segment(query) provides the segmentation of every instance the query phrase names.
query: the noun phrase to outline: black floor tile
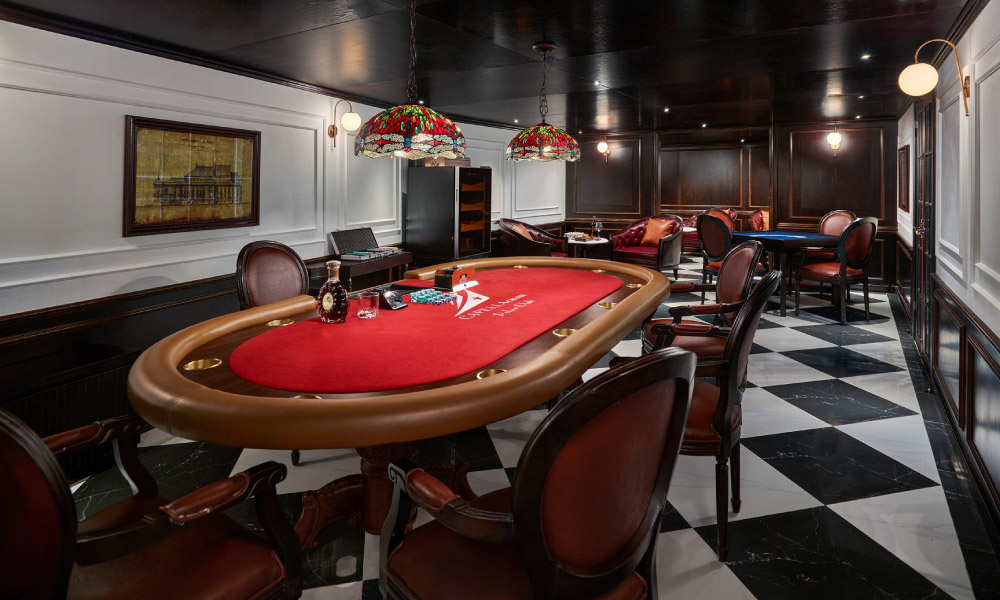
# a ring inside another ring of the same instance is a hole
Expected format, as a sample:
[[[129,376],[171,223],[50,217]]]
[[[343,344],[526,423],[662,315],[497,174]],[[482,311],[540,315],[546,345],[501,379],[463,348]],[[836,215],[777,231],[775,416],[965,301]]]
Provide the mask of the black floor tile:
[[[773,351],[764,347],[756,343],[753,343],[751,349],[750,353],[753,354],[768,353]]]
[[[660,533],[687,529],[691,527],[679,512],[667,501],[661,516]]]
[[[918,413],[838,379],[822,380],[766,387],[767,391],[787,401],[791,404],[832,425],[837,425],[914,415]]]
[[[814,429],[748,438],[742,440],[743,445],[806,491],[825,504],[829,504],[936,486],[933,481],[835,428]]]
[[[676,292],[678,293],[671,292],[666,301],[672,305],[687,304],[699,304],[701,300],[700,293],[682,292]],[[708,293],[709,297],[711,297],[711,292]]]
[[[831,305],[824,305],[824,306],[801,308],[801,313],[810,313],[836,323],[840,323],[840,313],[839,309]],[[848,323],[857,322],[861,324],[865,324],[865,316],[862,304],[860,309],[853,306],[848,306],[846,310],[846,319]],[[870,323],[880,323],[890,320],[886,317],[876,312],[870,312]]]
[[[472,430],[422,441],[417,459],[420,464],[433,462],[449,464],[463,464],[468,465],[470,471],[477,471],[503,468],[492,441],[486,428],[481,427]]]
[[[362,591],[362,600],[383,600],[383,597],[379,589],[379,581],[375,579],[364,581]]]
[[[836,324],[834,325],[821,325],[794,327],[794,329],[818,338],[824,341],[842,346],[849,345],[896,341],[891,338],[857,327],[849,325],[843,326]]]
[[[758,329],[768,329],[785,327],[786,326],[770,321],[765,318],[761,318],[758,325]]]
[[[242,452],[241,448],[233,448],[204,443],[192,442],[142,448],[138,451],[140,462],[149,470],[159,487],[159,495],[172,500],[210,483],[229,477],[232,470]],[[90,477],[73,495],[79,520],[133,495],[128,484],[116,467]]]
[[[619,356],[613,352],[609,352],[601,358],[598,362],[594,364],[591,368],[610,368],[610,361]]]
[[[948,599],[948,595],[894,555],[825,506],[762,517],[729,522],[729,559],[727,565],[756,597],[761,599],[818,600],[872,599],[903,600]],[[710,525],[696,529],[706,542],[715,547],[716,525]]]
[[[900,367],[872,358],[844,347],[829,347],[804,350],[788,351],[780,353],[786,356],[836,378],[841,378],[901,371]]]

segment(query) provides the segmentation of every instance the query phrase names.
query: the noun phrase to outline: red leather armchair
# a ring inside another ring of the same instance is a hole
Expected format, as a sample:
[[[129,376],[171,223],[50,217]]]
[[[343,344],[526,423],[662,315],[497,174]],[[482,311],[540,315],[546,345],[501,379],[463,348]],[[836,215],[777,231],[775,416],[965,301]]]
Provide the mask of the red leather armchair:
[[[0,564],[0,598],[134,599],[203,598],[299,598],[300,592],[301,553],[296,535],[279,510],[274,486],[285,478],[285,467],[271,461],[201,488],[171,502],[159,496],[155,481],[137,460],[135,440],[142,422],[137,418],[112,419],[42,439],[10,414],[0,410],[0,471],[13,477],[0,488],[0,545],[5,551]],[[136,494],[109,507],[78,523],[67,483],[54,455],[107,442],[115,444],[123,474],[136,490]],[[226,509],[253,497],[266,538],[253,534],[222,514]]]
[[[510,219],[499,219],[499,230],[505,256],[552,256],[563,257],[568,256],[568,243],[565,237],[554,236],[540,229],[529,224]]]
[[[662,216],[644,218],[631,224],[619,233],[611,236],[613,260],[646,266],[659,271],[672,268],[675,280],[677,278],[683,242],[683,221],[675,215],[660,215]],[[641,246],[650,219],[660,221],[667,221],[672,223],[668,233],[659,239],[657,246]]]
[[[523,449],[514,486],[467,501],[441,481],[409,462],[393,463],[388,473],[395,486],[391,508],[380,537],[380,586],[387,599],[442,600],[558,598],[636,600],[657,598],[655,549],[661,515],[683,433],[694,379],[695,355],[675,348],[637,358],[625,367],[604,373],[569,392],[540,425]],[[413,503],[428,511],[434,521],[408,531]]]

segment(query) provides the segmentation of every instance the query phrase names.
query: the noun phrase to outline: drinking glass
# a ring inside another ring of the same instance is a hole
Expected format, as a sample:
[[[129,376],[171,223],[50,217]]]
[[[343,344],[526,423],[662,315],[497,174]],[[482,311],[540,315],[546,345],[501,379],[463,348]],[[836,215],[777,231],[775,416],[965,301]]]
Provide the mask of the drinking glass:
[[[357,315],[360,318],[373,318],[378,315],[379,297],[379,292],[375,291],[365,291],[358,294],[358,305],[359,307]]]
[[[602,222],[597,220],[596,227],[597,236],[600,237],[600,233],[602,229]]]

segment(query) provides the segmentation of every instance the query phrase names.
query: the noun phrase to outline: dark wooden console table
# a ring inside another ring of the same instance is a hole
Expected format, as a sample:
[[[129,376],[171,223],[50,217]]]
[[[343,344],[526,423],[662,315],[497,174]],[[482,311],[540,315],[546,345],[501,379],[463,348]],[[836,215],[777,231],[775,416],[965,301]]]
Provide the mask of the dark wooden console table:
[[[388,270],[388,281],[399,280],[403,278],[403,273],[407,270],[407,266],[413,261],[413,253],[406,251],[402,251],[396,254],[384,257],[360,261],[341,261],[340,276],[343,283],[348,291],[352,291],[352,278]],[[314,280],[325,281],[327,273],[325,264],[321,263],[309,266],[311,287],[319,287],[323,284],[313,285]]]

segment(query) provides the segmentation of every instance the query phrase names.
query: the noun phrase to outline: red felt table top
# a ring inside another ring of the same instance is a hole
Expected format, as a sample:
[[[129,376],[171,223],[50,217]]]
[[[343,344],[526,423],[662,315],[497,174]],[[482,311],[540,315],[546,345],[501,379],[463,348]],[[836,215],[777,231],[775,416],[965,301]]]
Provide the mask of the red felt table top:
[[[459,293],[460,303],[437,306],[414,304],[397,311],[381,310],[375,319],[357,319],[355,301],[345,324],[324,324],[316,318],[266,332],[241,344],[230,356],[230,369],[239,376],[259,385],[285,390],[318,393],[350,393],[380,391],[426,384],[468,374],[494,362],[619,289],[623,281],[609,275],[580,270],[537,268],[529,269],[500,269],[477,273],[478,286]]]

